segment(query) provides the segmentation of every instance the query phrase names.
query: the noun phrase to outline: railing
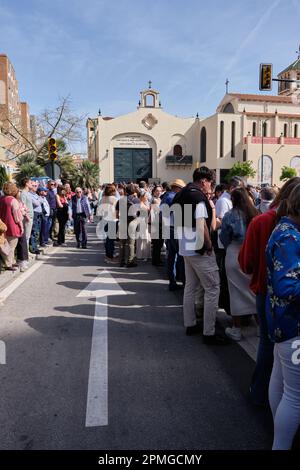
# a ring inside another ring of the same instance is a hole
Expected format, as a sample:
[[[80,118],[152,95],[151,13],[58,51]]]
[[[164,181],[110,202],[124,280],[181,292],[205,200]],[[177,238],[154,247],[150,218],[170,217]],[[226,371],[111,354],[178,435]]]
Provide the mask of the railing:
[[[192,165],[193,163],[193,156],[191,155],[185,155],[181,156],[175,155],[169,155],[167,156],[166,157],[166,164],[169,165]]]
[[[288,145],[300,145],[300,138],[296,138],[278,137],[263,137],[263,143],[267,145],[270,144],[278,144],[282,143]],[[262,137],[251,137],[250,135],[249,139],[250,143],[255,144],[262,144]],[[245,145],[248,141],[248,137],[244,137],[243,141]]]

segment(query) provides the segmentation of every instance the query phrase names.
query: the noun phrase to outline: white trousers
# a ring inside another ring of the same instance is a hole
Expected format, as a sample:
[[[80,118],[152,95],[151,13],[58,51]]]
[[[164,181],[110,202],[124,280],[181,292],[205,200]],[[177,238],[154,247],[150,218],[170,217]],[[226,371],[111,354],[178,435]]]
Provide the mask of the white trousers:
[[[294,437],[300,424],[300,337],[299,336],[290,340],[275,344],[274,351],[274,363],[269,388],[269,399],[274,421],[274,433],[273,450],[287,450],[291,448]]]

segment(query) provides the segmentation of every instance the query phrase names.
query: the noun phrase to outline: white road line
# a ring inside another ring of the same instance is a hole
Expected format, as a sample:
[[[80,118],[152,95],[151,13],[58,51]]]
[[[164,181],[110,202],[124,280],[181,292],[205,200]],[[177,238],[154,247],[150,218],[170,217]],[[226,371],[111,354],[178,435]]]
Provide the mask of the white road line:
[[[58,251],[58,247],[52,251],[51,255],[48,255],[43,258],[43,260],[36,261],[27,271],[21,274],[5,288],[4,289],[0,291],[0,303],[2,303],[21,285],[37,270],[39,269],[42,264],[54,254]]]
[[[116,280],[108,271],[105,270],[85,287],[76,297],[95,297],[95,311],[92,338],[87,398],[86,423],[86,427],[104,426],[108,426],[108,296],[113,295],[127,295],[128,293],[123,290]],[[103,300],[100,303],[99,299]]]
[[[86,427],[104,426],[108,426],[108,351],[107,318],[107,313],[108,309],[107,304],[99,304],[96,300],[95,307],[95,311],[92,340],[88,386],[87,406],[86,417]]]

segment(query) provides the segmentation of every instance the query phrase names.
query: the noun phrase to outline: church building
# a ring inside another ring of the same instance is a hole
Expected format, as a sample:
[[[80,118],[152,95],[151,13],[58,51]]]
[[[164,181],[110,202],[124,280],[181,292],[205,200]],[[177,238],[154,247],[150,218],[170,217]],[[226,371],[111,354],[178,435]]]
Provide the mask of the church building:
[[[282,166],[294,167],[300,176],[300,49],[297,60],[284,70],[278,74],[279,82],[277,95],[235,93],[227,91],[213,115],[207,118],[181,118],[168,114],[162,109],[158,91],[154,90],[149,81],[149,87],[141,92],[137,111],[116,118],[99,116],[87,121],[89,159],[99,164],[101,183],[116,181],[170,181],[176,178],[182,178],[187,182],[191,180],[193,170],[201,165],[205,165],[216,171],[217,182],[222,182],[235,162],[252,161],[256,176],[248,181],[257,184],[283,184],[280,180]]]

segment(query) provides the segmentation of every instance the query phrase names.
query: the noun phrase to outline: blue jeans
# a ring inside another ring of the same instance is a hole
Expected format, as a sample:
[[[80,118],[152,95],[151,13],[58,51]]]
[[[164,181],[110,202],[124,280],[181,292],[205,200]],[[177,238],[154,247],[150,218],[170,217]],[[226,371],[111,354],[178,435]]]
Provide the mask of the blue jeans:
[[[32,229],[30,240],[30,244],[33,251],[34,252],[38,250],[38,242],[40,238],[41,223],[41,219],[42,215],[39,213],[34,212],[34,215]]]
[[[273,355],[274,343],[269,340],[268,333],[268,329],[265,309],[266,295],[260,294],[256,294],[256,305],[260,328],[260,338],[256,365],[250,388],[250,397],[255,404],[268,404],[268,391],[269,385],[273,364]]]
[[[113,258],[114,254],[114,240],[107,237],[105,241],[105,246],[106,256],[109,258]]]

